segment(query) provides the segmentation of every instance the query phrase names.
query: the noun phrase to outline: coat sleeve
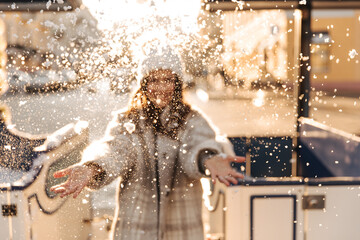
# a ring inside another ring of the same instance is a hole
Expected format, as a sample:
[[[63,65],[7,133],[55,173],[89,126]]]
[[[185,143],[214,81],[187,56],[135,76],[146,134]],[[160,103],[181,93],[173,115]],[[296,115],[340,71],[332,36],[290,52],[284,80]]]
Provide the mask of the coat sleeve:
[[[101,139],[91,144],[85,149],[81,163],[85,165],[93,165],[97,166],[102,177],[93,179],[87,186],[92,189],[98,189],[108,184],[118,177],[124,178],[128,173],[134,167],[136,158],[136,151],[132,141],[132,133],[123,126],[129,123],[118,115],[108,124],[105,136]]]
[[[230,152],[225,150],[229,148],[233,149],[230,143],[226,138],[217,136],[214,129],[210,125],[208,121],[198,112],[193,111],[188,114],[190,115],[187,120],[184,131],[180,139],[179,160],[180,166],[183,171],[191,178],[198,179],[205,176],[199,167],[199,154],[205,151],[208,151],[218,153]]]

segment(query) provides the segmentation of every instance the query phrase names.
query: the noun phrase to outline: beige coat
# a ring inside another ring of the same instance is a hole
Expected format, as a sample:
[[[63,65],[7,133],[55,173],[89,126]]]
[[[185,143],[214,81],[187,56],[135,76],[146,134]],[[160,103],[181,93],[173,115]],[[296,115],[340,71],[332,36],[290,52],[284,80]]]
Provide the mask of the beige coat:
[[[106,172],[105,180],[97,184],[97,188],[106,185],[116,178],[121,176],[121,182],[118,193],[118,204],[116,211],[117,220],[113,226],[113,239],[140,240],[164,239],[171,240],[198,240],[203,238],[202,213],[202,189],[199,179],[205,176],[198,170],[198,153],[205,149],[211,149],[221,153],[223,149],[222,144],[217,140],[214,130],[199,112],[191,109],[184,126],[180,131],[178,136],[179,140],[174,140],[164,135],[159,134],[155,135],[152,129],[146,125],[142,116],[137,128],[129,119],[125,118],[122,112],[117,113],[110,123],[105,138],[90,146],[84,155],[84,160],[88,162],[94,162],[100,165]],[[169,112],[167,108],[161,115],[161,121],[167,121]]]

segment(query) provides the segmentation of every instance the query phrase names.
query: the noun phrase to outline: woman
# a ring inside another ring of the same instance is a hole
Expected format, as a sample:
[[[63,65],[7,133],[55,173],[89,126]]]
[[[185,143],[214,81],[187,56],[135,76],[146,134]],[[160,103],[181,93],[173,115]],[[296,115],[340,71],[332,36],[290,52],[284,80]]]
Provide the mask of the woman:
[[[205,176],[208,171],[213,181],[217,179],[227,185],[231,183],[237,184],[237,178],[244,177],[230,167],[230,161],[243,162],[244,157],[229,157],[224,154],[223,144],[217,141],[215,133],[203,116],[183,101],[181,76],[182,71],[180,58],[169,48],[162,48],[161,51],[151,51],[148,58],[142,62],[142,71],[143,77],[140,82],[140,87],[132,99],[127,110],[116,114],[113,120],[109,125],[104,138],[100,141],[88,147],[84,154],[82,163],[55,173],[54,177],[61,177],[68,176],[68,180],[62,184],[52,187],[52,191],[60,193],[62,197],[71,194],[76,198],[84,187],[96,189],[109,183],[118,177],[122,178],[117,197],[118,205],[116,211],[117,220],[113,224],[113,239],[124,239],[128,240],[141,239],[203,239],[202,217],[201,213],[202,193],[200,178]]]

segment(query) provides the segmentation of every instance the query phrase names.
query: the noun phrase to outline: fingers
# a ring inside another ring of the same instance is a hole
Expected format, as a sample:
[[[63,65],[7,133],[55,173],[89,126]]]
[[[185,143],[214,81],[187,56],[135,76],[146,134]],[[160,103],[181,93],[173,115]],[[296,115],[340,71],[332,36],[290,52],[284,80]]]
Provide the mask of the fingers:
[[[57,194],[61,194],[60,197],[62,197],[66,196],[70,194],[74,191],[74,187],[73,187],[67,182],[51,187],[50,190]]]
[[[49,189],[55,193],[60,194],[61,199],[62,198],[71,194],[74,194],[73,197],[76,198],[89,181],[90,176],[89,178],[86,171],[80,171],[85,169],[83,168],[75,168],[71,167],[66,169],[65,169],[55,172],[54,175],[55,178],[60,178],[65,176],[69,176],[68,177],[67,181],[61,184],[52,187]]]
[[[240,173],[231,167],[230,163],[233,162],[241,163],[245,162],[245,157],[235,156],[217,156],[217,158],[211,158],[206,162],[207,164],[207,170],[208,168],[211,174],[212,182],[215,183],[217,178],[219,181],[227,186],[231,184],[237,185],[238,183],[238,179],[242,179],[244,178],[243,174]]]
[[[244,177],[244,175],[240,173],[235,170],[234,170],[232,171],[231,171],[230,175],[234,177],[234,178],[238,178],[243,179]]]
[[[74,185],[76,186],[69,187],[59,196],[62,198],[71,194],[72,194],[77,191],[78,187],[79,186]]]
[[[222,176],[218,176],[219,181],[226,185],[226,186],[230,186],[230,182],[225,178],[227,177]]]
[[[50,188],[50,190],[57,194],[61,194],[60,197],[62,198],[71,194],[75,194],[73,196],[75,199],[81,192],[85,186],[83,185],[72,185],[72,186],[64,184],[59,184],[61,185],[57,185]]]
[[[84,187],[85,186],[80,186],[76,188],[78,189],[74,192],[73,197],[74,198],[75,198],[80,194]]]
[[[230,175],[229,176],[225,176],[225,179],[229,182],[235,185],[237,185],[238,181],[237,180],[234,176]]]
[[[230,157],[231,156],[227,157],[227,160],[231,162],[242,163],[246,161],[245,157],[239,156],[234,156]]]
[[[56,185],[58,186],[54,186],[50,188],[50,192],[51,191],[57,194],[60,193],[64,192],[66,190],[65,187],[61,186],[62,185]]]
[[[230,183],[234,185],[237,185],[238,183],[238,179],[242,179],[244,178],[243,174],[240,173],[235,170],[234,170],[229,173],[230,174],[220,176],[216,176],[219,180],[219,181],[223,183],[227,186],[230,186]],[[215,180],[213,176],[212,175],[213,184]]]
[[[66,168],[68,169],[63,169],[58,171],[53,174],[53,177],[56,178],[61,178],[66,176],[70,174],[71,170],[72,169]]]

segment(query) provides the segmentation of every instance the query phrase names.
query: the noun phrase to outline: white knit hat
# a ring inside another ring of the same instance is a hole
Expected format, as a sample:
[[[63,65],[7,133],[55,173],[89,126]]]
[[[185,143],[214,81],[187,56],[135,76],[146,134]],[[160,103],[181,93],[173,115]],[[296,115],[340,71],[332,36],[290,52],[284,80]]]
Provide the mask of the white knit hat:
[[[145,50],[145,55],[142,60],[140,66],[140,79],[148,75],[150,71],[161,69],[165,70],[166,69],[172,70],[175,73],[182,79],[184,74],[183,71],[183,64],[181,60],[181,56],[169,45],[159,45],[157,46],[153,46],[146,51]]]

